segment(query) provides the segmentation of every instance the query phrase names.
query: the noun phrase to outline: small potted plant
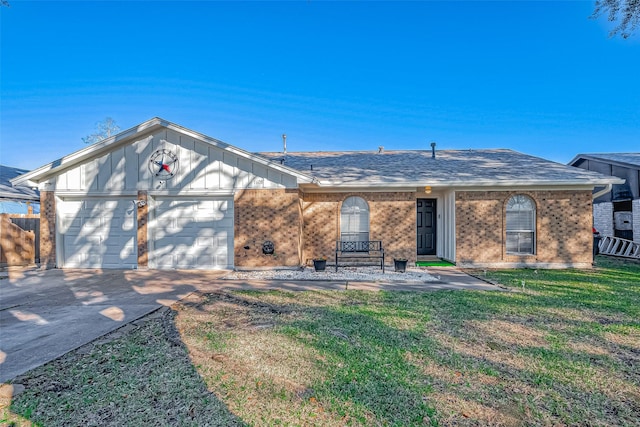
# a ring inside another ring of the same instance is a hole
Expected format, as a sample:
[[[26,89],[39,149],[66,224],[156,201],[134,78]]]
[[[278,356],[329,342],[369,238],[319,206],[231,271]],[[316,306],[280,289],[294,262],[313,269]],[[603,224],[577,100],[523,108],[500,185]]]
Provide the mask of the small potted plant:
[[[318,257],[320,258],[314,258],[313,261],[315,271],[325,271],[327,259],[323,257]]]
[[[394,258],[394,267],[396,272],[400,272],[404,273],[406,270],[406,268],[408,260],[405,258]]]

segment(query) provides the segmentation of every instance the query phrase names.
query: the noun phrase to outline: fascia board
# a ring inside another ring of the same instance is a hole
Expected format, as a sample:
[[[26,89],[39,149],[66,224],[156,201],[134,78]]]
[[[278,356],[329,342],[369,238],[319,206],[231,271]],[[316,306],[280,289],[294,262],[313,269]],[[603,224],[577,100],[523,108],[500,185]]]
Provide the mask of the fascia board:
[[[570,180],[548,181],[537,181],[533,180],[519,181],[480,181],[458,182],[453,180],[448,182],[439,181],[435,182],[426,181],[412,182],[385,183],[365,183],[367,182],[345,184],[338,181],[318,181],[319,186],[345,188],[375,188],[379,187],[390,188],[402,188],[414,186],[417,187],[431,186],[432,188],[471,187],[520,187],[543,186],[553,187],[562,186],[579,186],[590,187],[611,184],[623,184],[626,180],[616,177],[607,177],[591,181]]]
[[[15,199],[31,201],[39,202],[40,198],[38,197],[26,195],[18,194],[12,194],[9,193],[5,194],[0,194],[0,200],[15,200]]]
[[[60,169],[67,168],[92,157],[96,157],[108,150],[114,148],[113,145],[118,145],[138,135],[152,131],[164,126],[169,123],[159,118],[154,118],[137,126],[133,127],[106,139],[79,150],[70,154],[10,180],[13,186],[25,185],[33,187],[43,180],[46,179]]]
[[[546,184],[544,185],[511,185],[507,187],[468,186],[442,185],[430,186],[434,194],[439,192],[448,191],[477,191],[498,190],[503,191],[507,190],[520,191],[550,191],[573,190],[587,190],[591,191],[596,187],[593,185],[552,185]],[[427,185],[421,185],[403,186],[397,186],[393,187],[389,186],[354,186],[348,187],[340,186],[327,187],[325,186],[303,185],[300,187],[303,192],[310,193],[327,193],[368,192],[372,193],[383,192],[419,192]]]
[[[580,154],[578,155],[576,155],[572,160],[567,163],[567,165],[572,166],[574,165],[574,163],[581,159],[587,160],[587,156]]]
[[[631,163],[618,161],[616,160],[591,156],[587,154],[580,154],[573,158],[567,165],[573,166],[573,164],[579,160],[585,160],[598,162],[606,164],[608,163],[619,166],[634,169],[640,170],[640,165]]]
[[[66,156],[10,180],[13,186],[26,185],[34,188],[43,180],[54,174],[59,170],[68,168],[92,157],[96,157],[143,134],[152,132],[160,128],[166,128],[189,136],[255,162],[296,177],[303,183],[309,183],[314,182],[314,178],[297,170],[281,165],[218,140],[156,117],[150,120],[90,146],[86,147]]]

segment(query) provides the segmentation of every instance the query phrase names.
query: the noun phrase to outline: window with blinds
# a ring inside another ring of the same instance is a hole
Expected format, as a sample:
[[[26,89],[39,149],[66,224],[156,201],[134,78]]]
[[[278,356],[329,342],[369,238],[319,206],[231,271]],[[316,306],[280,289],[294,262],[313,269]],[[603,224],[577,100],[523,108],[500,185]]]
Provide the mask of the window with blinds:
[[[340,223],[341,241],[369,241],[369,207],[366,201],[360,197],[353,196],[347,198],[343,203],[341,209]]]
[[[506,251],[510,254],[535,254],[535,231],[536,215],[535,203],[530,197],[523,195],[515,195],[508,200],[506,210]]]

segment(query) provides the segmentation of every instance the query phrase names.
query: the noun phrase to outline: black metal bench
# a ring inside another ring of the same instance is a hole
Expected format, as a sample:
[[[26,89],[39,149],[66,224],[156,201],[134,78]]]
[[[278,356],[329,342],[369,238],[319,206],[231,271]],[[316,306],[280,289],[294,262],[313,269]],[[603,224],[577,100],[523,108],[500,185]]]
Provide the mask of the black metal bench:
[[[379,259],[382,271],[384,274],[384,251],[382,241],[337,241],[336,244],[335,258],[336,272],[338,271],[339,264],[339,260]]]

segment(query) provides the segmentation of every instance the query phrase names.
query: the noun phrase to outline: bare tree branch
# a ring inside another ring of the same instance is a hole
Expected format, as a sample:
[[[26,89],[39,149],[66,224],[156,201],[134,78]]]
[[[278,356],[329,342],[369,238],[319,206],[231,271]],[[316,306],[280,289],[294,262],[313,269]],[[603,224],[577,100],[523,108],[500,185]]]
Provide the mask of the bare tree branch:
[[[120,128],[116,123],[114,119],[110,117],[106,117],[104,120],[95,124],[95,132],[81,139],[86,144],[93,144],[108,138],[116,134],[120,129]]]

